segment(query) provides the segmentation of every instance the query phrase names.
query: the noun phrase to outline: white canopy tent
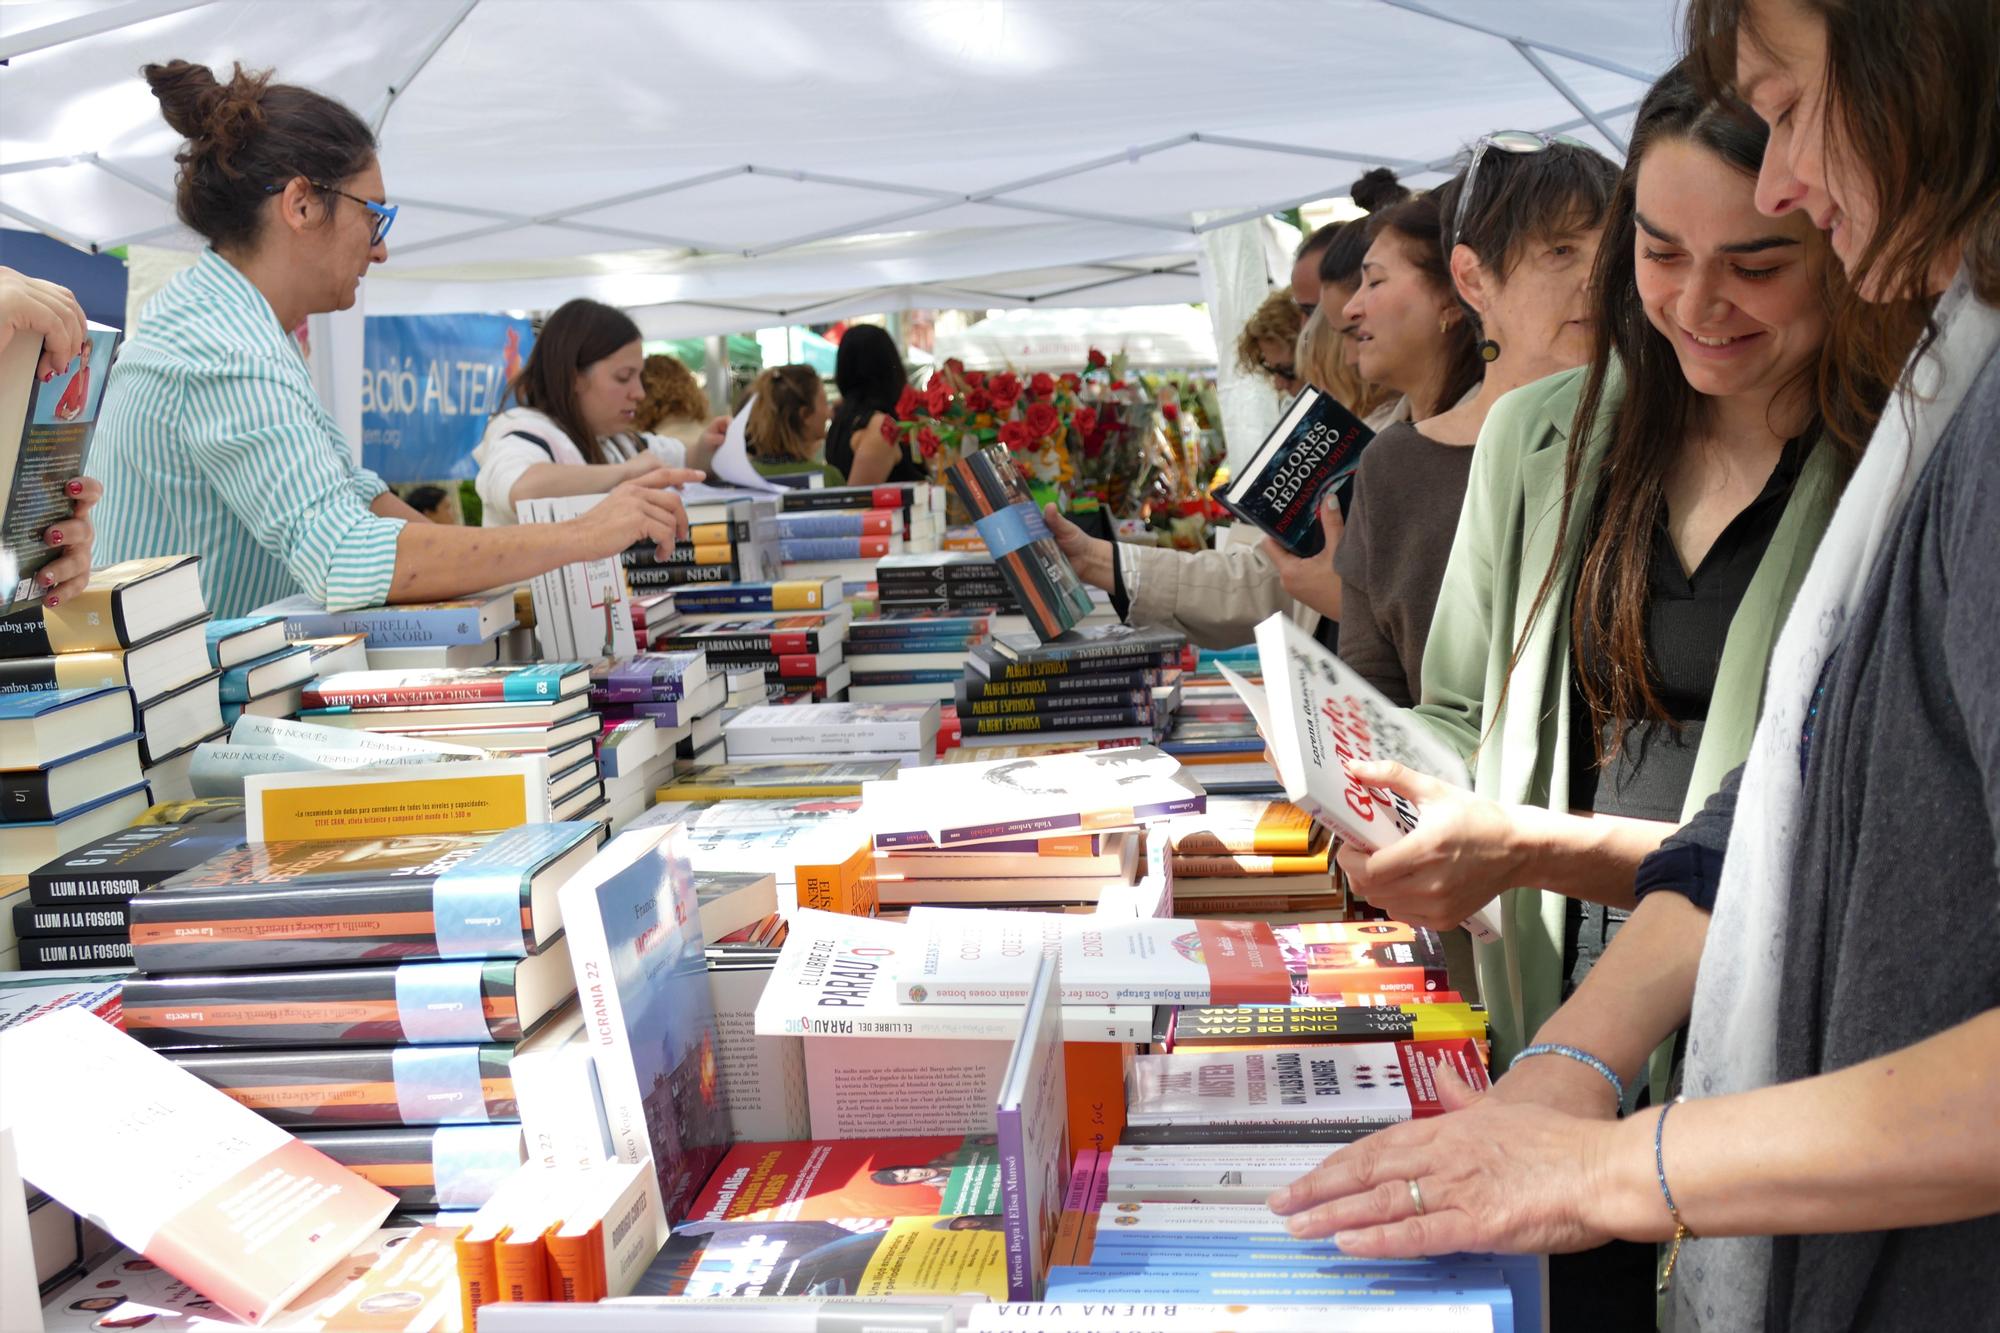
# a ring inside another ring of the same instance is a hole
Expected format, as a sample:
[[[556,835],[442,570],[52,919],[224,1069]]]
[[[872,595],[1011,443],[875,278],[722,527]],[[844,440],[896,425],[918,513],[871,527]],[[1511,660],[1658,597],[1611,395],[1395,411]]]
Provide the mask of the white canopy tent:
[[[1130,366],[1148,368],[1200,368],[1216,364],[1216,346],[1210,323],[1203,313],[1186,304],[1097,309],[1027,308],[1002,311],[959,332],[938,334],[933,354],[940,360],[956,356],[970,369],[1064,372],[1081,367],[1093,347],[1112,358],[1122,353]]]
[[[1120,305],[1201,300],[1200,235],[1298,202],[1340,195],[1361,169],[1381,163],[1430,183],[1470,137],[1496,126],[1567,130],[1618,153],[1637,97],[1674,53],[1675,0],[1096,0],[118,0],[13,0],[0,18],[0,216],[87,248],[195,244],[171,219],[174,140],[136,70],[148,60],[242,61],[340,97],[379,127],[388,192],[401,207],[389,264],[367,284],[370,313],[543,308],[582,293],[636,309],[648,336],[678,336],[913,306]]]

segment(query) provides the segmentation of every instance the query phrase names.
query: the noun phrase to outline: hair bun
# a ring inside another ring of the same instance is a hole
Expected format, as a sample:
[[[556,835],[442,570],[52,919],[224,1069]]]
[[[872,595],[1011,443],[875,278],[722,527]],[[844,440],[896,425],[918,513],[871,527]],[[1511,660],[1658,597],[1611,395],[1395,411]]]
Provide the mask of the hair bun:
[[[221,83],[207,66],[176,59],[165,64],[148,64],[142,71],[170,127],[188,139],[187,149],[178,158],[184,165],[206,158],[232,180],[241,175],[232,161],[248,137],[264,125],[263,95],[271,73],[250,74],[238,62],[228,83]]]
[[[1412,196],[1412,191],[1400,182],[1394,171],[1386,167],[1379,167],[1369,170],[1350,186],[1350,196],[1355,205],[1371,214],[1406,200]]]

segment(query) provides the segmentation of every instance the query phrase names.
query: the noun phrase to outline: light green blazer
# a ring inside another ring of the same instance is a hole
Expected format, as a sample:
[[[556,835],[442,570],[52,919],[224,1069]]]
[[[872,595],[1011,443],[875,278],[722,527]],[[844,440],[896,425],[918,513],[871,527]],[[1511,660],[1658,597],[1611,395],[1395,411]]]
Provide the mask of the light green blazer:
[[[1530,610],[1557,546],[1568,439],[1587,373],[1580,368],[1548,377],[1507,395],[1495,403],[1480,434],[1466,496],[1424,656],[1422,703],[1413,711],[1466,758],[1478,793],[1496,801],[1568,809],[1571,647],[1568,614],[1572,576],[1613,414],[1624,393],[1623,372],[1613,371],[1593,430],[1563,549],[1566,572],[1530,627]],[[1748,753],[1773,645],[1838,498],[1840,483],[1834,449],[1820,446],[1809,454],[1774,536],[1731,624],[1682,816],[1694,814]],[[1494,1031],[1496,1061],[1508,1060],[1558,1007],[1563,979],[1564,896],[1532,888],[1515,888],[1501,895],[1502,940],[1476,948],[1479,983]],[[1523,656],[1509,677],[1508,663],[1526,627]]]

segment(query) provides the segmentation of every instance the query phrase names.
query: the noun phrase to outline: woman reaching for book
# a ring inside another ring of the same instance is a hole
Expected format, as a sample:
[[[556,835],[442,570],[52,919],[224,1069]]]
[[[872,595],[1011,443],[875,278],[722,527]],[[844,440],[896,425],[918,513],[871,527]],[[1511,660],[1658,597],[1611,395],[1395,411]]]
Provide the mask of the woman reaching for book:
[[[18,336],[42,341],[42,351],[33,371],[39,383],[48,384],[75,365],[89,347],[85,314],[69,289],[0,266],[0,351]],[[89,512],[103,494],[100,484],[88,478],[73,478],[64,484],[71,514],[44,531],[43,539],[57,554],[32,574],[44,601],[52,607],[83,591],[91,571],[94,534]],[[0,603],[17,592],[10,579],[0,585]]]
[[[1270,539],[1220,550],[1185,552],[1163,547],[1114,542],[1091,536],[1050,505],[1044,516],[1060,548],[1084,581],[1112,593],[1115,606],[1129,625],[1180,628],[1199,646],[1222,649],[1250,643],[1256,624],[1275,613],[1284,613],[1326,645],[1334,644],[1340,612],[1339,585],[1332,568],[1331,549],[1340,541],[1338,508],[1321,518],[1327,524],[1327,554],[1309,561],[1294,561],[1289,575],[1281,578]],[[1351,342],[1336,320],[1337,313],[1359,282],[1359,265],[1366,248],[1363,218],[1347,221],[1321,256],[1322,297],[1319,309],[1300,331],[1289,368],[1296,374],[1329,369],[1326,358],[1315,353],[1328,337],[1341,340],[1343,354]],[[1350,373],[1307,381],[1364,418],[1372,430],[1409,417],[1411,404],[1401,388],[1365,384]],[[1385,209],[1411,197],[1387,170],[1375,169],[1355,182],[1351,194],[1363,208]],[[1466,384],[1477,376],[1469,341],[1460,352]],[[1272,311],[1291,300],[1289,292],[1278,292],[1269,304]],[[1428,350],[1435,359],[1445,356],[1442,340]]]
[[[177,212],[210,246],[150,303],[107,388],[88,471],[106,487],[97,519],[99,564],[152,556],[198,553],[206,605],[218,616],[231,616],[303,590],[332,609],[448,598],[524,579],[577,560],[609,556],[643,540],[669,547],[686,532],[685,510],[668,486],[700,475],[667,467],[619,484],[587,514],[570,522],[495,530],[431,524],[389,493],[380,478],[355,464],[290,335],[310,314],[350,308],[369,266],[387,259],[386,236],[397,210],[387,203],[373,134],[350,109],[317,93],[238,70],[223,84],[204,66],[177,61],[144,70],[166,120],[188,140],[178,157]]]
[[[1464,1249],[1573,1250],[1612,1236],[1669,1242],[1674,1327],[1719,1330],[1986,1328],[2000,1302],[2000,957],[1993,935],[2000,892],[2000,705],[1992,687],[2000,533],[1989,511],[2000,477],[2000,1],[1920,0],[1894,7],[1779,0],[1693,0],[1688,21],[1701,77],[1737,91],[1772,129],[1756,196],[1762,212],[1822,228],[1853,284],[1835,308],[1840,337],[1898,327],[1911,305],[1928,314],[1923,338],[1905,364],[1866,339],[1830,370],[1836,398],[1865,397],[1884,371],[1896,385],[1778,637],[1750,756],[1694,821],[1640,868],[1641,906],[1575,996],[1538,1033],[1542,1051],[1461,1112],[1368,1138],[1272,1199],[1300,1236],[1334,1234],[1355,1255],[1403,1255]],[[1617,1123],[1612,1080],[1636,1076],[1650,1047],[1691,1015],[1685,1103]]]
[[[645,481],[661,473],[683,474],[687,466],[705,462],[722,438],[718,423],[711,423],[693,449],[675,437],[640,432],[635,415],[647,398],[641,331],[622,310],[580,297],[561,306],[546,319],[524,365],[508,387],[507,402],[489,422],[473,457],[479,468],[474,483],[482,502],[484,527],[510,526],[516,522],[516,506],[521,500],[606,493],[623,481]]]

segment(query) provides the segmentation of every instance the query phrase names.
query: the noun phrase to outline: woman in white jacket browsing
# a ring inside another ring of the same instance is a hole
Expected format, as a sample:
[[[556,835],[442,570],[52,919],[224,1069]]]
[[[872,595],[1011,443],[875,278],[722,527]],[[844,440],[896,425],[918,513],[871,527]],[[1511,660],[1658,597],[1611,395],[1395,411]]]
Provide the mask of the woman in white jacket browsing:
[[[606,493],[624,481],[655,479],[664,486],[685,479],[691,449],[676,438],[636,432],[634,417],[647,392],[641,378],[644,360],[640,330],[621,310],[581,297],[564,304],[546,319],[528,358],[510,386],[506,406],[492,418],[473,456],[479,467],[475,484],[483,506],[483,526],[516,524],[515,506],[522,500]],[[714,445],[705,438],[695,449],[704,459]]]

